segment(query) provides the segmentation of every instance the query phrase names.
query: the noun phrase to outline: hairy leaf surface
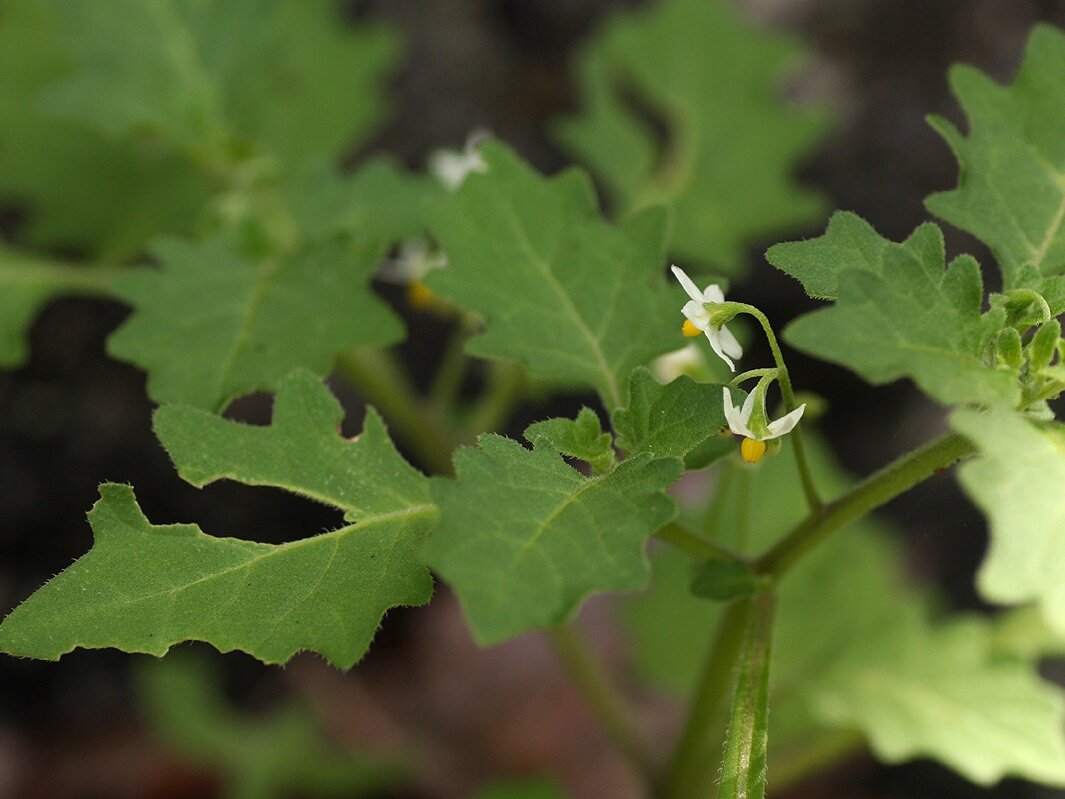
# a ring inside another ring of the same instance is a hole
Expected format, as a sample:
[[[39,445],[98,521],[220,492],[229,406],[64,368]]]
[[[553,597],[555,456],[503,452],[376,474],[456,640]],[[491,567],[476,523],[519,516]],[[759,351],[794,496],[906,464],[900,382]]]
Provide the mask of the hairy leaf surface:
[[[286,257],[254,259],[242,253],[230,239],[219,236],[197,243],[173,240],[158,243],[155,250],[162,263],[161,270],[138,270],[113,281],[115,292],[134,307],[134,313],[108,341],[109,353],[147,369],[149,395],[158,402],[187,404],[214,410],[223,409],[234,397],[260,389],[271,389],[294,368],[306,367],[321,375],[329,371],[337,353],[351,346],[391,343],[401,337],[401,325],[367,287],[379,250],[354,250],[338,239]]]
[[[318,652],[337,667],[348,668],[363,656],[385,612],[393,606],[422,604],[429,599],[433,585],[418,553],[437,515],[426,480],[400,458],[375,411],[368,411],[363,432],[354,443],[336,436],[341,410],[324,386],[308,373],[295,373],[281,385],[271,427],[254,427],[218,418],[196,408],[162,408],[156,426],[183,476],[200,485],[224,477],[255,485],[273,485],[342,508],[352,525],[279,546],[206,535],[193,524],[152,525],[145,517],[128,486],[105,484],[89,517],[95,536],[92,550],[35,593],[0,625],[0,649],[13,654],[53,660],[77,647],[110,648],[161,655],[181,640],[203,640],[223,651],[240,649],[268,663],[282,663],[302,649]]]
[[[953,427],[977,444],[982,456],[960,467],[960,481],[975,503],[988,515],[991,525],[991,545],[978,576],[978,587],[989,601],[1006,604],[1017,604],[1034,600],[1040,604],[1047,623],[1059,633],[1065,635],[1065,525],[1065,505],[1062,501],[1062,488],[1065,484],[1065,427],[1059,424],[1037,426],[1017,413],[997,408],[989,414],[958,412],[952,417]]]
[[[656,203],[670,203],[675,216],[670,249],[677,257],[734,273],[742,267],[745,246],[768,233],[808,224],[822,212],[823,204],[816,192],[799,187],[790,177],[798,161],[807,154],[826,126],[824,118],[812,111],[789,108],[781,98],[782,81],[800,53],[794,43],[777,34],[755,29],[725,0],[662,0],[646,10],[616,17],[595,38],[580,62],[580,81],[584,104],[582,114],[559,125],[559,138],[601,179],[621,209],[634,210]],[[645,119],[648,113],[665,123],[665,149],[660,153],[656,132]]]
[[[467,348],[474,355],[522,360],[536,376],[595,387],[610,409],[621,406],[625,381],[634,367],[676,346],[679,309],[674,293],[667,289],[663,272],[666,218],[662,210],[652,210],[616,228],[600,217],[592,189],[584,174],[570,170],[550,179],[541,178],[500,143],[488,142],[480,147],[488,167],[485,174],[471,174],[457,191],[430,209],[430,228],[449,256],[449,267],[431,273],[427,282],[432,290],[485,317],[487,331],[473,338]]]
[[[456,479],[433,479],[432,493],[441,511],[441,521],[425,550],[428,564],[456,590],[477,641],[490,645],[537,627],[559,624],[569,618],[587,595],[595,591],[624,590],[644,586],[649,573],[644,550],[645,540],[674,516],[674,502],[662,492],[679,476],[681,463],[674,459],[652,461],[648,454],[629,459],[604,476],[586,478],[566,464],[558,454],[543,446],[530,451],[510,439],[489,435],[479,438],[479,448],[462,448],[455,454]]]
[[[549,419],[529,425],[524,432],[524,437],[535,446],[544,445],[558,453],[585,461],[600,471],[609,471],[614,465],[613,441],[611,434],[602,432],[598,416],[589,408],[583,406],[575,420],[560,418]]]
[[[1011,86],[1001,86],[970,66],[956,66],[950,74],[951,85],[966,114],[970,128],[966,137],[951,123],[940,117],[931,118],[932,126],[945,138],[959,161],[960,173],[958,188],[928,197],[927,208],[938,216],[978,237],[992,249],[1003,271],[1005,286],[1010,289],[1024,264],[1034,264],[1045,276],[1065,273],[1065,97],[1065,34],[1049,25],[1036,26],[1029,40],[1024,62]]]
[[[700,468],[734,450],[732,436],[718,436],[727,425],[724,415],[722,385],[698,383],[684,375],[666,384],[661,384],[645,368],[638,368],[631,376],[627,406],[614,412],[614,422],[619,438],[619,446],[630,454],[649,453],[656,457],[685,457],[698,450],[700,454]],[[733,389],[734,400],[739,401],[744,395],[743,390]]]
[[[777,266],[802,281],[812,295],[836,298],[832,306],[804,315],[786,328],[784,338],[793,346],[816,357],[846,366],[874,384],[886,383],[909,376],[928,395],[945,404],[997,402],[1011,404],[1019,400],[1019,389],[1011,370],[989,364],[987,353],[990,341],[1006,320],[1001,307],[982,314],[983,286],[979,266],[970,256],[961,256],[946,266],[942,232],[933,224],[922,225],[902,244],[890,243],[853,215],[838,215],[822,238],[772,248],[769,258]]]

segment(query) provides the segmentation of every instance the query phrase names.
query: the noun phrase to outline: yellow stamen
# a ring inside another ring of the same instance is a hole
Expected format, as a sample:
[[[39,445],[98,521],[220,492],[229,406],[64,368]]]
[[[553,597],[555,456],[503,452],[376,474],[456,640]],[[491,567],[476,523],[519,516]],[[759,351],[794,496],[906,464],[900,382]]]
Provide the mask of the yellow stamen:
[[[686,319],[682,326],[682,332],[685,337],[696,337],[702,334],[704,332],[690,320]]]
[[[758,463],[766,453],[767,447],[765,441],[758,440],[745,437],[741,443],[740,450],[743,460],[750,463]]]
[[[421,281],[415,281],[407,285],[406,295],[408,303],[413,310],[418,311],[425,311],[432,307],[436,301],[436,294],[431,290]]]

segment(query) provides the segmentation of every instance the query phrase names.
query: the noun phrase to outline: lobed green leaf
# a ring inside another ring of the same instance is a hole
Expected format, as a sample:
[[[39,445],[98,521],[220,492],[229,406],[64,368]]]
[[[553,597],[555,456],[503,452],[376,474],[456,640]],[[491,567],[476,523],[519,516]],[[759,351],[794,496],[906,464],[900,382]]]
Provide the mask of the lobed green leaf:
[[[770,262],[801,280],[812,295],[836,298],[834,305],[802,316],[787,327],[783,335],[789,344],[809,354],[847,367],[875,385],[910,376],[925,393],[944,404],[973,403],[1015,404],[1021,396],[1013,370],[995,365],[988,356],[990,341],[1007,320],[1001,307],[982,313],[983,287],[979,266],[970,256],[961,256],[946,266],[942,232],[934,225],[922,225],[902,244],[890,243],[853,215],[837,215],[823,238],[775,247],[770,252]]]
[[[951,71],[950,83],[968,118],[969,134],[965,136],[951,123],[937,116],[929,120],[955,153],[960,167],[959,185],[954,190],[931,195],[925,204],[932,213],[976,236],[991,248],[1002,269],[1006,288],[1013,288],[1024,265],[1033,264],[1044,276],[1065,273],[1065,129],[1065,34],[1049,25],[1039,25],[1031,33],[1024,62],[1011,86],[1000,86],[972,67],[958,66]]]
[[[603,182],[616,205],[626,213],[657,203],[669,203],[675,215],[669,249],[676,257],[735,274],[742,268],[746,246],[767,234],[808,224],[821,216],[824,202],[816,192],[796,185],[791,176],[798,161],[808,154],[827,126],[821,113],[789,107],[780,96],[781,83],[801,55],[795,43],[781,35],[754,28],[727,0],[661,0],[647,9],[612,18],[581,57],[579,76],[584,107],[581,114],[558,125],[558,137]],[[661,144],[648,115],[664,125],[666,142]]]
[[[196,243],[171,239],[157,244],[154,249],[163,266],[160,270],[138,269],[113,280],[114,293],[135,307],[133,315],[107,341],[110,354],[148,370],[148,394],[159,403],[181,403],[221,411],[233,398],[257,390],[274,388],[294,368],[308,368],[320,375],[330,371],[336,353],[353,346],[386,344],[400,339],[403,330],[394,316],[367,287],[380,250],[356,250],[336,239],[288,256],[254,258],[242,252],[231,238],[218,236]]]
[[[959,468],[959,479],[969,496],[990,517],[992,542],[978,576],[978,587],[985,598],[995,603],[1016,604],[1032,601],[1039,603],[1047,623],[1059,634],[1065,634],[1065,556],[1062,546],[1062,531],[1065,527],[1065,505],[1061,500],[1061,488],[1065,483],[1065,427],[1059,424],[1039,425],[1008,409],[995,409],[986,414],[960,410],[951,417],[952,426],[975,443],[982,454]]]
[[[472,338],[466,351],[479,356],[521,360],[535,376],[596,388],[609,408],[621,407],[625,381],[634,367],[676,346],[678,307],[674,293],[667,289],[663,272],[666,216],[660,209],[649,211],[616,228],[600,217],[591,185],[581,173],[570,170],[548,180],[535,173],[500,143],[488,142],[480,146],[488,171],[471,174],[458,190],[429,209],[429,228],[448,254],[449,266],[430,274],[427,283],[433,291],[484,317],[486,332]]]
[[[649,454],[627,459],[608,474],[588,479],[566,464],[559,455],[542,446],[531,451],[508,439],[488,434],[479,438],[479,448],[461,448],[454,457],[457,479],[433,479],[432,494],[441,511],[440,524],[424,550],[428,564],[456,590],[476,639],[483,645],[496,643],[534,628],[566,622],[586,596],[594,591],[625,590],[645,585],[649,572],[643,549],[645,540],[674,516],[674,503],[663,491],[677,479],[682,467],[677,459],[652,460]]]
[[[524,432],[524,437],[535,446],[546,446],[555,452],[587,462],[598,471],[605,472],[613,468],[615,459],[612,435],[602,432],[599,417],[589,408],[583,407],[575,420],[560,418],[549,419],[529,425]]]

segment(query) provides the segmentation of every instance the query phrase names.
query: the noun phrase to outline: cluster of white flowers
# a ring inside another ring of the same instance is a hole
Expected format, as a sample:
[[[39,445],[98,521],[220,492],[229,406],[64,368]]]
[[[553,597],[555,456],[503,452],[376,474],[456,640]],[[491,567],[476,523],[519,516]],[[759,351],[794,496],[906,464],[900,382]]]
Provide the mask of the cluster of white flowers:
[[[741,447],[741,454],[746,461],[756,462],[765,454],[767,441],[781,437],[794,429],[805,411],[805,403],[775,421],[769,422],[765,407],[765,393],[774,376],[762,378],[740,407],[734,405],[728,387],[723,388],[724,412],[731,433],[744,437]],[[705,335],[714,351],[728,366],[731,371],[735,371],[734,359],[742,358],[742,346],[724,324],[716,326],[711,322],[711,306],[725,302],[724,293],[718,284],[711,284],[701,291],[682,269],[673,264],[672,271],[690,298],[681,309],[685,319],[682,329],[685,336]]]

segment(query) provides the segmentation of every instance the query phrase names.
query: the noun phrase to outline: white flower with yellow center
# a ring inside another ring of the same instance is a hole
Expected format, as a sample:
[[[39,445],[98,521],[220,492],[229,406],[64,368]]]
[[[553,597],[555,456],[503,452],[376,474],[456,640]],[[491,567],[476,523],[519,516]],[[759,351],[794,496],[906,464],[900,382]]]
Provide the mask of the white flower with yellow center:
[[[685,336],[692,337],[705,334],[714,352],[729,366],[730,370],[735,371],[735,365],[732,359],[739,359],[742,355],[742,347],[732,333],[723,325],[716,327],[710,322],[710,312],[706,304],[724,303],[724,295],[718,284],[710,284],[701,292],[683,270],[674,265],[670,268],[691,299],[681,308],[686,320],[681,330]]]
[[[424,279],[429,272],[447,267],[447,257],[445,253],[430,248],[426,242],[420,239],[412,239],[402,244],[396,257],[384,261],[377,269],[376,276],[380,280],[405,287],[409,304],[415,311],[424,311],[433,306],[436,301],[436,296],[425,284]]]
[[[462,151],[438,150],[430,155],[428,166],[430,171],[448,190],[455,191],[460,187],[471,172],[484,173],[488,168],[478,149],[480,144],[492,136],[489,132],[482,129],[474,130],[468,137]]]
[[[741,406],[734,406],[728,386],[723,388],[724,414],[731,432],[744,437],[741,447],[741,455],[746,462],[757,463],[767,451],[766,441],[778,438],[788,433],[796,427],[806,408],[805,403],[775,421],[769,422],[765,408],[765,392],[770,380],[762,380],[747,397]]]

